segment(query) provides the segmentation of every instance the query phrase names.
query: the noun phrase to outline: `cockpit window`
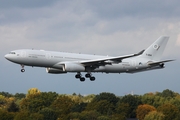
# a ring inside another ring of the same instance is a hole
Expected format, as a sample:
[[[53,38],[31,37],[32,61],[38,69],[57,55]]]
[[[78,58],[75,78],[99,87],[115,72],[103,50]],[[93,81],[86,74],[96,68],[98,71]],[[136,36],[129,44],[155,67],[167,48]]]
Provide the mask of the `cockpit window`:
[[[11,52],[8,54],[17,54],[15,52]]]

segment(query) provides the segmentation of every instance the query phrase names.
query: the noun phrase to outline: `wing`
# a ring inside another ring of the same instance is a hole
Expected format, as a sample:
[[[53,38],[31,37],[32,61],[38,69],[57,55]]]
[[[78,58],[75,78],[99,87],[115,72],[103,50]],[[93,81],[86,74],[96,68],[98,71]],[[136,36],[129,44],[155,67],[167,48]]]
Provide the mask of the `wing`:
[[[143,49],[142,51],[138,52],[140,53],[127,55],[123,56],[111,57],[109,57],[101,59],[97,59],[89,60],[81,61],[79,62],[85,66],[96,67],[100,66],[104,66],[108,64],[116,63],[120,63],[123,59],[133,57],[140,55],[145,51]]]

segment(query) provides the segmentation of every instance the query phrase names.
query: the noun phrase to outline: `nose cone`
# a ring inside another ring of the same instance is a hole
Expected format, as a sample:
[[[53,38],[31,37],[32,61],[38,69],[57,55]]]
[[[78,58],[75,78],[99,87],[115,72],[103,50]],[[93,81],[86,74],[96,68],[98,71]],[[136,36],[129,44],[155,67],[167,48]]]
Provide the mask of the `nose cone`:
[[[4,57],[9,60],[9,54],[6,54]]]
[[[14,56],[10,54],[7,54],[4,56],[7,60],[12,61],[14,60]]]

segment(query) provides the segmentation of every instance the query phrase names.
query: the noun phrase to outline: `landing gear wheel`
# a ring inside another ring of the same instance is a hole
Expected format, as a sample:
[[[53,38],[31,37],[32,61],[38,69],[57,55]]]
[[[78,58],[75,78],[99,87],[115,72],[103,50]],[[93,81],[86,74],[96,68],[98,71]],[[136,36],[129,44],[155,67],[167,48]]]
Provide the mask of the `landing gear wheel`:
[[[90,80],[93,81],[95,80],[95,77],[90,77]]]
[[[87,73],[85,76],[86,78],[90,78],[91,76],[91,74]]]
[[[79,79],[80,77],[81,79],[81,74],[82,73],[78,72],[77,73],[75,76],[75,78]]]
[[[82,76],[80,79],[81,82],[84,82],[85,80],[84,76],[83,78]]]
[[[25,69],[21,69],[21,72],[25,72]]]
[[[74,76],[76,77],[74,78],[78,78],[77,79],[82,77],[80,76],[82,75],[78,74]]]

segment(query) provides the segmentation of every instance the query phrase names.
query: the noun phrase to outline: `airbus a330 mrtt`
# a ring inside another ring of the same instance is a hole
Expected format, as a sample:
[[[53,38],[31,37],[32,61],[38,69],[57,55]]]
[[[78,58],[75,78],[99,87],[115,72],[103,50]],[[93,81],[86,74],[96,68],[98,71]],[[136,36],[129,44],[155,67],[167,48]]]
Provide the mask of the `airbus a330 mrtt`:
[[[41,50],[24,49],[11,51],[10,53],[5,55],[5,58],[12,62],[16,63],[21,65],[22,69],[21,68],[21,72],[25,72],[24,66],[28,66],[45,67],[47,72],[49,73],[60,74],[69,72],[73,72],[77,73],[74,77],[81,80],[79,81],[85,81],[85,77],[92,81],[96,80],[94,76],[92,76],[92,72],[118,73],[133,73],[151,70],[164,68],[164,63],[167,62],[174,61],[172,60],[160,60],[161,57],[169,38],[168,36],[161,36],[151,45],[145,50],[142,51],[136,54],[132,54],[128,55],[114,57],[106,56],[93,55],[73,53],[57,52]],[[86,72],[85,76],[84,78],[81,73],[82,72]]]

